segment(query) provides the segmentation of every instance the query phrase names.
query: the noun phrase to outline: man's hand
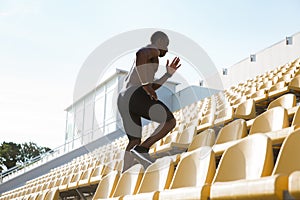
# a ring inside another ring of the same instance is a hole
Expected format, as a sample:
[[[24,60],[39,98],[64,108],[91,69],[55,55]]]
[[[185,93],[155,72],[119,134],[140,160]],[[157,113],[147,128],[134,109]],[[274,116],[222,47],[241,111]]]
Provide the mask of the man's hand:
[[[176,71],[181,65],[182,64],[179,64],[180,61],[179,57],[175,57],[170,65],[169,64],[169,60],[167,60],[166,69],[167,69],[167,73],[171,75],[173,75]]]
[[[158,97],[157,99],[157,95],[154,89],[148,84],[146,85],[144,85],[143,88],[150,97],[152,101],[153,99],[157,101]]]

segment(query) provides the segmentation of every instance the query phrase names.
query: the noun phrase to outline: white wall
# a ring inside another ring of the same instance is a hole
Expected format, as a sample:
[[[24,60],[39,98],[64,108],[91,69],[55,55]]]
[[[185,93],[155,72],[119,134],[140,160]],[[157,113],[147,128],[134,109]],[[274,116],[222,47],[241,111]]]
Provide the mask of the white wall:
[[[285,39],[263,50],[256,53],[256,62],[250,62],[250,51],[248,57],[232,66],[228,68],[228,75],[223,75],[221,70],[219,73],[223,84],[224,90],[230,87],[244,82],[248,79],[253,78],[258,75],[262,74],[279,66],[281,66],[296,59],[300,56],[300,32],[292,35],[293,39],[293,45],[286,45],[286,41]]]

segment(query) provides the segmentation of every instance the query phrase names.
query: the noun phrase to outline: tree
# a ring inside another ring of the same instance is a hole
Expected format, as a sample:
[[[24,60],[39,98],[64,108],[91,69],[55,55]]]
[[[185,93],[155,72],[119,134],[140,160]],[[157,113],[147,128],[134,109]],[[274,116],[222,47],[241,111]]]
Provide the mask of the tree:
[[[34,158],[51,150],[50,148],[46,147],[40,147],[36,144],[32,142],[28,142],[30,143],[24,143],[21,145],[20,158],[19,162],[25,163],[25,162]]]
[[[3,165],[8,169],[13,167],[16,166],[17,163],[19,159],[20,154],[20,150],[21,146],[22,145],[11,142],[3,142],[0,147],[0,165]],[[1,172],[3,169],[3,167],[1,167]]]
[[[17,165],[21,165],[26,163],[26,162],[51,150],[50,148],[46,147],[41,147],[36,144],[32,142],[20,144],[18,144],[11,142],[3,142],[0,147],[0,172],[5,168],[9,169]]]

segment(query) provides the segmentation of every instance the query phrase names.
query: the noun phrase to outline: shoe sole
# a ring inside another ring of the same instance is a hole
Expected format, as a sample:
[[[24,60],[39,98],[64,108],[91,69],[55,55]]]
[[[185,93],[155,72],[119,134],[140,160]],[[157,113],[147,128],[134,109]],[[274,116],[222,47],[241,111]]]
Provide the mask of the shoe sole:
[[[133,149],[131,150],[130,151],[134,157],[139,163],[143,165],[145,169],[150,165],[153,163],[147,159],[138,152]]]

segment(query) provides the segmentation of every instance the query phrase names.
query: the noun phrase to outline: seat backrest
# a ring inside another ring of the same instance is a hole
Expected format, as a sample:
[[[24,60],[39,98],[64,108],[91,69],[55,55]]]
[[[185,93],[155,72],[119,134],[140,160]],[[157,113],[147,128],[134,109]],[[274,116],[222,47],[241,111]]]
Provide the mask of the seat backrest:
[[[275,107],[271,109],[266,111],[255,118],[249,132],[249,134],[259,133],[263,133],[280,130],[289,126],[288,114],[287,113],[286,109],[282,107]]]
[[[230,123],[221,128],[216,139],[216,144],[224,143],[226,142],[235,140],[240,139],[246,136],[247,134],[247,128],[246,121],[242,119],[238,119],[234,121],[233,121]]]
[[[245,101],[238,106],[235,111],[235,116],[239,118],[248,119],[250,119],[255,118],[256,114],[256,110],[255,101],[253,99],[249,99]]]
[[[167,144],[172,142],[176,142],[178,139],[179,132],[177,131],[175,131],[171,133],[166,136],[164,140],[163,144]]]
[[[294,126],[295,131],[296,130],[300,128],[300,106],[299,106],[296,111],[294,115],[293,120],[291,125]]]
[[[196,130],[196,126],[191,126],[187,128],[183,130],[183,131],[180,135],[179,133],[178,141],[176,142],[183,144],[190,144],[192,142],[193,138],[197,131]]]
[[[201,147],[182,156],[178,164],[171,183],[170,188],[171,189],[185,187],[198,187],[202,186],[206,183],[211,183],[215,173],[216,164],[215,161],[215,155],[211,148],[207,146],[205,147]]]
[[[286,94],[279,97],[271,102],[268,106],[267,110],[268,110],[275,107],[280,106],[286,109],[292,108],[292,107],[296,106],[296,97],[295,95],[290,93],[291,94]]]
[[[125,195],[129,195],[136,194],[137,190],[139,186],[143,175],[144,169],[142,165],[140,164],[136,164],[124,172],[121,176],[117,184],[113,197],[117,197]]]
[[[192,141],[189,146],[187,152],[192,151],[200,147],[207,146],[212,146],[214,144],[215,140],[215,131],[212,129],[207,129],[194,136],[193,140]]]
[[[110,198],[112,195],[114,191],[119,178],[119,172],[117,171],[113,171],[111,172],[102,178],[98,185],[98,186],[94,194],[93,200],[95,199],[104,198]]]
[[[112,171],[115,170],[118,163],[118,162],[117,160],[113,160],[109,162],[105,164],[105,165],[103,169],[102,174],[103,176],[106,175]]]
[[[103,168],[106,167],[102,164],[101,164],[97,166],[96,165],[92,173],[91,177],[101,176],[102,174]]]
[[[295,77],[290,81],[289,86],[293,88],[299,88],[300,86],[300,76],[299,75]]]
[[[212,124],[215,118],[214,113],[212,113],[205,115],[201,120],[200,125],[207,124]]]
[[[164,157],[157,160],[147,168],[143,176],[140,186],[138,190],[138,193],[144,193],[156,191],[161,191],[165,189],[169,188],[170,182],[171,182],[174,171],[174,164],[172,158],[168,157]]]
[[[282,145],[277,158],[277,161],[274,167],[273,174],[278,174],[280,173],[288,175],[294,171],[299,171],[300,169],[300,158],[299,154],[300,150],[300,129],[298,129],[286,137]]]
[[[244,138],[236,144],[226,149],[219,163],[213,182],[222,182],[238,180],[245,179],[256,179],[261,177],[271,175],[274,164],[273,166],[273,156],[272,143],[270,139],[266,135],[262,134],[253,134],[255,135],[248,136]]]
[[[44,198],[44,200],[58,200],[59,198],[59,192],[57,188],[52,188],[54,189],[49,190]]]

